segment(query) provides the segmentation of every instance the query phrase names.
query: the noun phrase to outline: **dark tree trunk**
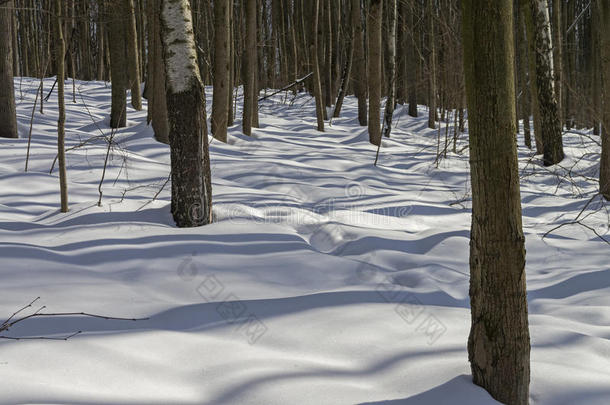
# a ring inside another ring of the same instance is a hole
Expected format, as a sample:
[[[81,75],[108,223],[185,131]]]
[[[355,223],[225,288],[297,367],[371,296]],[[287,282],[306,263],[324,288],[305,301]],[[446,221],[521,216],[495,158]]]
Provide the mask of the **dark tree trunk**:
[[[190,227],[208,224],[212,219],[212,198],[211,179],[206,121],[204,90],[197,61],[197,55],[192,23],[192,14],[188,0],[162,0],[161,18],[162,26],[162,41],[167,80],[166,92],[168,111],[171,163],[172,197],[171,212],[178,227]]]
[[[417,102],[417,69],[419,65],[417,58],[418,56],[416,49],[417,43],[415,39],[415,22],[414,17],[413,2],[411,2],[407,5],[403,1],[403,7],[407,7],[407,20],[409,25],[408,30],[408,45],[407,68],[406,74],[408,98],[408,114],[413,117],[418,117]]]
[[[358,121],[361,126],[367,126],[367,85],[366,76],[367,68],[362,34],[363,30],[362,23],[360,0],[351,0],[351,20],[353,32],[353,44],[354,48],[353,73],[352,78],[355,94],[358,100]]]
[[[63,36],[63,23],[61,5],[60,0],[55,0],[55,10],[57,19],[56,24],[56,37],[57,43],[56,48],[57,70],[57,86],[58,108],[58,140],[57,144],[58,150],[58,165],[60,189],[61,212],[68,212],[68,200],[67,179],[65,153],[65,111],[64,88],[64,81],[65,77],[64,70],[64,66],[65,44]]]
[[[254,114],[257,114],[254,104],[255,99],[254,95],[256,83],[256,70],[249,68],[257,63],[256,34],[257,36],[257,23],[256,0],[246,0],[246,8],[245,13],[246,17],[246,42],[244,54],[244,66],[245,72],[244,93],[243,126],[243,133],[247,135],[251,135],[252,125],[253,127]]]
[[[18,138],[18,133],[14,92],[13,69],[12,30],[11,18],[13,11],[13,1],[0,6],[0,46],[0,137],[9,138]]]
[[[483,387],[496,399],[506,404],[526,405],[528,401],[530,372],[529,363],[530,348],[526,297],[524,236],[522,231],[519,180],[515,135],[513,13],[512,0],[462,0],[463,20],[464,61],[469,119],[471,176],[473,201],[470,252],[470,293],[472,322],[468,344],[468,351],[474,383]]]
[[[122,6],[123,0],[112,0],[106,9],[110,18],[109,29],[109,41],[112,83],[112,98],[110,124],[111,128],[117,128],[126,126],[126,88],[128,87],[127,78],[126,26],[124,10]]]
[[[601,40],[601,65],[603,89],[602,92],[602,104],[603,108],[602,115],[602,131],[601,138],[602,148],[600,166],[600,174],[599,178],[600,186],[600,193],[608,200],[610,200],[610,2],[602,0],[595,0],[598,2],[597,7],[600,17],[600,24],[597,25],[601,28],[600,36]]]
[[[229,99],[230,85],[229,87],[230,73],[230,64],[233,62],[229,59],[230,53],[230,17],[232,0],[216,0],[214,6],[214,54],[213,97],[211,124],[211,130],[214,137],[223,142],[227,143],[227,134]],[[250,65],[243,65],[247,70]]]
[[[318,47],[320,44],[318,40],[321,35],[319,32],[321,28],[319,22],[319,6],[320,0],[313,0],[313,20],[311,36],[311,43],[310,48],[311,62],[313,66],[313,86],[316,108],[317,130],[323,132],[324,130],[324,107],[321,83],[320,65],[318,58]]]
[[[369,139],[372,144],[380,146],[381,140],[380,105],[381,100],[382,72],[382,59],[381,55],[382,47],[382,18],[383,2],[380,0],[370,0],[369,6],[367,27],[368,43],[368,76],[369,108],[368,125]]]

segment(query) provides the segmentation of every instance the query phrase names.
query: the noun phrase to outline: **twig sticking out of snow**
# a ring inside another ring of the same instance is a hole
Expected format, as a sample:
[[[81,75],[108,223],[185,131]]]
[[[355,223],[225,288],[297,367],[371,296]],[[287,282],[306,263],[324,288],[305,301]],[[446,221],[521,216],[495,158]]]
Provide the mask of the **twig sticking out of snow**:
[[[134,321],[146,320],[150,318],[130,318],[114,317],[84,312],[72,312],[46,313],[40,312],[47,307],[43,306],[37,309],[34,313],[17,318],[17,315],[30,308],[41,298],[39,296],[27,305],[14,312],[9,318],[0,324],[0,333],[8,331],[13,326],[28,319],[39,317],[79,316],[82,316],[107,320]],[[67,340],[83,332],[82,331],[78,331],[69,335],[61,337],[48,337],[44,336],[30,337],[12,337],[0,335],[0,339],[17,340]]]

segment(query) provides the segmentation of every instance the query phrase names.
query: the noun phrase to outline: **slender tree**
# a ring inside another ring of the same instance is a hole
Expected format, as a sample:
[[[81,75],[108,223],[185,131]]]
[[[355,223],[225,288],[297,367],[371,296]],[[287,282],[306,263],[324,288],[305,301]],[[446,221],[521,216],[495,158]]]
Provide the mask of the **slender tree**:
[[[129,86],[131,90],[131,103],[134,109],[138,111],[142,109],[141,84],[141,73],[139,57],[138,36],[134,0],[125,0],[122,5],[126,16],[125,22],[126,28],[125,26],[127,46],[126,44],[128,72],[129,82]]]
[[[168,115],[166,101],[166,78],[161,41],[160,22],[160,5],[161,0],[147,0],[148,42],[148,54],[147,85],[149,89],[148,102],[148,112],[147,121],[152,124],[155,140],[169,145],[169,136]]]
[[[383,2],[380,0],[370,0],[369,4],[367,30],[368,40],[368,75],[369,110],[368,123],[369,141],[375,145],[380,145],[381,141],[380,107],[382,80],[382,59],[381,55],[382,47],[382,21]]]
[[[316,109],[317,130],[323,132],[324,130],[324,112],[325,108],[323,102],[323,97],[322,92],[320,66],[318,58],[319,52],[318,48],[320,44],[318,40],[320,36],[319,11],[320,0],[313,0],[313,11],[312,9],[313,19],[311,36],[310,52],[311,62],[313,66],[313,86]]]
[[[367,84],[366,80],[367,72],[364,44],[360,0],[351,0],[351,19],[353,39],[353,73],[352,78],[355,96],[358,98],[358,121],[361,126],[367,126]]]
[[[214,82],[211,124],[211,131],[215,138],[223,142],[227,142],[227,131],[229,108],[229,94],[231,90],[229,85],[230,75],[230,64],[233,63],[229,60],[230,52],[230,17],[232,0],[215,0],[214,5],[214,74],[213,78]],[[247,72],[249,65],[244,64]]]
[[[434,9],[433,4],[434,0],[427,0],[427,12],[428,56],[428,105],[429,109],[428,124],[428,128],[432,129],[436,128],[437,112],[437,94],[436,71],[436,53],[435,38]]]
[[[13,70],[12,30],[13,26],[11,22],[12,18],[13,0],[0,5],[0,42],[0,137],[9,138],[17,138],[18,134],[14,93]]]
[[[110,20],[109,26],[110,56],[112,87],[111,91],[112,95],[110,125],[113,129],[126,126],[126,88],[128,88],[127,77],[126,23],[125,21],[127,16],[124,13],[124,0],[110,0],[107,9]]]
[[[407,93],[409,107],[408,108],[408,114],[413,117],[418,117],[417,102],[417,73],[418,65],[417,57],[418,57],[416,48],[417,44],[415,37],[415,24],[413,7],[415,6],[411,0],[407,3],[406,1],[401,2],[401,7],[406,8],[406,12],[408,25],[407,32],[407,37],[408,41],[407,46],[408,53],[406,67]]]
[[[388,36],[386,40],[387,44],[387,51],[385,57],[385,64],[387,68],[387,82],[388,86],[386,103],[384,115],[383,130],[383,136],[390,137],[392,126],[392,121],[396,100],[396,39],[397,17],[397,0],[390,0],[387,12],[388,16]]]
[[[178,227],[190,227],[208,224],[212,219],[211,205],[212,201],[211,177],[206,122],[204,89],[197,61],[196,45],[193,33],[192,14],[188,0],[161,0],[162,43],[167,81],[166,92],[168,111],[171,164],[172,195],[171,212]]]
[[[533,35],[529,39],[534,42],[535,51],[536,73],[535,78],[537,85],[537,97],[541,123],[541,135],[543,147],[543,160],[545,166],[553,165],[560,162],[564,157],[562,139],[562,127],[555,89],[555,82],[553,64],[553,48],[547,0],[530,0],[531,11],[533,19]]]
[[[254,114],[258,114],[254,106],[254,97],[256,82],[255,71],[247,68],[257,63],[256,37],[257,39],[257,21],[256,0],[246,0],[246,8],[245,12],[246,24],[246,42],[244,54],[244,91],[243,128],[243,133],[247,135],[251,135],[254,118]]]
[[[600,20],[598,25],[601,29],[600,35],[601,41],[601,65],[603,89],[602,94],[602,103],[603,107],[602,116],[602,129],[601,140],[602,146],[599,181],[600,185],[600,193],[604,196],[606,200],[610,200],[610,3],[606,0],[596,0]]]
[[[58,119],[58,140],[57,144],[58,150],[58,165],[60,190],[61,212],[68,212],[68,200],[67,179],[65,155],[65,117],[64,76],[64,67],[65,45],[63,34],[62,4],[60,0],[55,0],[56,22],[56,52],[57,74]]]
[[[468,351],[474,383],[483,387],[496,399],[506,404],[523,405],[528,403],[530,371],[529,364],[530,344],[529,339],[526,292],[524,236],[522,230],[518,167],[515,134],[515,119],[513,15],[513,0],[462,0],[464,59],[469,120],[472,197],[472,218],[470,252],[470,276],[471,328],[468,343]]]

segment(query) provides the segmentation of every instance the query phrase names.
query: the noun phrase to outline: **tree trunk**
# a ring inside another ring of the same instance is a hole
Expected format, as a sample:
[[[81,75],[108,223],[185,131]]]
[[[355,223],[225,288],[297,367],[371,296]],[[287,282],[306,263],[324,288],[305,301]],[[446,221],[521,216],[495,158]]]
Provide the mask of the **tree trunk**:
[[[13,63],[12,36],[13,36],[11,23],[13,11],[13,0],[0,6],[0,36],[3,40],[0,40],[0,124],[0,137],[7,138],[18,138],[18,130],[16,116],[16,110],[14,94]]]
[[[149,30],[148,43],[148,66],[147,71],[148,81],[147,85],[150,89],[148,104],[148,119],[152,124],[155,140],[169,145],[169,133],[168,114],[166,100],[166,83],[165,68],[163,58],[163,51],[161,42],[160,21],[160,0],[147,0],[148,14],[148,26]]]
[[[535,48],[537,95],[541,124],[541,135],[543,146],[543,161],[545,166],[553,165],[562,161],[564,157],[562,139],[562,125],[560,119],[557,101],[554,88],[553,57],[553,50],[547,0],[530,0],[531,10],[533,21],[533,35],[530,39],[534,41]]]
[[[408,114],[412,117],[418,117],[417,102],[417,81],[418,55],[416,51],[417,43],[415,39],[415,28],[414,11],[413,9],[414,5],[412,1],[407,4],[403,2],[403,6],[408,8],[407,12],[408,14],[407,20],[409,25],[407,34],[409,43],[408,44],[407,69],[406,74],[408,98]]]
[[[436,75],[436,62],[435,39],[434,9],[433,4],[433,0],[427,0],[427,19],[428,41],[428,84],[429,88],[428,103],[429,111],[428,124],[428,128],[432,129],[436,129],[437,111],[437,105],[436,100],[437,96]]]
[[[212,134],[217,139],[223,142],[227,143],[227,134],[229,99],[228,101],[230,89],[229,83],[230,75],[230,63],[233,63],[229,59],[230,47],[229,43],[230,37],[230,17],[232,1],[226,0],[216,0],[214,6],[214,54],[213,97],[211,127]],[[246,69],[249,65],[243,64]]]
[[[350,79],[353,62],[354,49],[353,36],[351,41],[350,41],[344,68],[343,70],[341,82],[338,92],[338,94],[333,114],[333,118],[338,118],[340,115],[345,96],[347,91],[347,87]]]
[[[355,95],[358,100],[358,121],[361,126],[367,126],[367,84],[366,79],[367,71],[365,54],[363,42],[363,33],[360,0],[351,0],[351,18],[353,38],[354,53],[353,68],[354,71],[352,77]]]
[[[529,5],[529,0],[519,0],[519,11],[522,23],[525,28],[527,44],[528,77],[530,88],[530,98],[533,115],[533,120],[536,154],[542,154],[544,150],[542,138],[542,128],[538,96],[538,86],[536,78],[536,67],[535,46],[533,20]]]
[[[311,62],[313,66],[313,85],[315,102],[316,108],[317,128],[318,131],[324,132],[324,108],[321,83],[320,65],[318,59],[319,33],[320,29],[319,18],[319,6],[320,0],[313,0],[313,19],[311,37],[310,53],[311,57]]]
[[[604,0],[596,0],[600,18],[598,26],[601,28],[600,36],[601,40],[601,65],[603,89],[602,94],[602,131],[601,138],[602,148],[600,166],[600,174],[599,178],[600,186],[600,192],[606,200],[610,200],[610,4]]]
[[[592,112],[593,135],[600,135],[602,116],[601,112],[602,106],[602,94],[601,89],[602,85],[601,76],[601,65],[600,26],[600,12],[593,12],[591,26],[592,34],[592,68],[593,72],[592,83]]]
[[[387,53],[385,56],[385,62],[387,69],[387,82],[388,86],[386,103],[385,107],[383,129],[382,133],[384,137],[390,137],[392,126],[392,120],[395,107],[396,81],[396,37],[397,15],[397,0],[390,0],[387,14],[389,22],[387,44]]]
[[[558,113],[560,118],[560,122],[563,123],[562,115],[563,111],[562,107],[563,93],[562,76],[563,78],[563,67],[562,38],[563,38],[562,31],[563,27],[561,9],[562,0],[552,0],[552,19],[553,23],[552,27],[553,39],[553,58],[554,68],[555,90]]]
[[[126,34],[128,63],[129,79],[129,87],[131,90],[131,103],[134,109],[138,111],[142,110],[141,84],[139,55],[138,46],[138,37],[137,33],[134,0],[128,0],[123,4],[126,17]]]
[[[513,58],[514,52],[512,0],[463,0],[463,25],[464,61],[469,118],[471,177],[473,202],[470,250],[470,274],[471,328],[468,343],[468,351],[474,383],[483,387],[497,400],[510,405],[527,405],[530,374],[529,361],[530,350],[526,296],[524,236],[522,230],[518,167],[515,136],[515,120]]]
[[[531,137],[530,115],[531,109],[531,95],[529,83],[528,68],[528,54],[525,30],[522,17],[523,17],[523,13],[516,13],[518,16],[518,20],[516,24],[517,36],[517,47],[516,52],[518,52],[519,58],[519,74],[517,75],[520,83],[521,93],[519,100],[518,110],[523,119],[524,139],[525,145],[530,149],[532,148]]]
[[[243,121],[243,133],[249,136],[253,125],[253,115],[255,114],[254,103],[254,96],[256,81],[255,70],[250,68],[257,62],[256,40],[257,26],[257,21],[256,0],[246,0],[246,8],[245,12],[246,24],[246,42],[244,54],[244,63],[243,68],[245,69],[244,96]]]
[[[55,10],[57,18],[56,27],[56,39],[57,43],[56,47],[57,77],[58,116],[58,165],[60,189],[61,212],[68,212],[68,201],[67,180],[65,154],[65,111],[64,88],[64,65],[65,45],[63,35],[63,23],[61,1],[55,0]]]
[[[196,47],[193,33],[192,14],[188,0],[162,0],[161,18],[162,30],[162,41],[167,80],[166,92],[168,111],[171,161],[172,197],[171,210],[174,219],[178,227],[190,227],[208,224],[212,219],[212,195],[205,111],[205,96],[198,65]]]
[[[380,145],[381,141],[380,107],[381,91],[381,79],[382,59],[381,55],[382,45],[382,14],[383,4],[381,0],[369,0],[369,7],[367,27],[368,43],[368,82],[369,104],[368,129],[370,142],[375,145]]]
[[[112,0],[107,8],[110,20],[109,27],[109,41],[112,82],[112,95],[110,125],[113,129],[126,126],[126,98],[127,78],[126,31],[125,30],[126,24],[125,20],[124,7],[122,7],[123,0]]]

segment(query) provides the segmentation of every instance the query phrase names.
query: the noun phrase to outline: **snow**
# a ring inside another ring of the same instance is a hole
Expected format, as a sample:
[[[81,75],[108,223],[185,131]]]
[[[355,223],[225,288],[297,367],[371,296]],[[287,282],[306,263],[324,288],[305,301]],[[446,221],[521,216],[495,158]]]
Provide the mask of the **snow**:
[[[177,229],[169,212],[169,184],[155,198],[170,173],[168,146],[155,142],[144,111],[128,110],[128,127],[117,132],[104,184],[102,206],[97,208],[98,188],[107,144],[100,138],[67,153],[70,213],[60,214],[57,169],[48,174],[56,151],[56,93],[35,117],[29,172],[23,172],[31,110],[38,80],[15,79],[21,139],[0,139],[0,280],[0,313],[6,317],[39,295],[48,312],[82,311],[118,317],[148,317],[136,322],[82,317],[34,318],[15,326],[6,336],[65,336],[77,331],[84,332],[68,341],[0,341],[0,403],[182,404],[496,404],[484,390],[472,384],[466,350],[470,321],[468,296],[470,200],[467,153],[450,153],[436,168],[437,132],[428,130],[425,108],[416,120],[398,107],[392,137],[383,141],[378,168],[373,166],[376,148],[368,143],[366,129],[357,125],[355,99],[347,96],[342,114],[324,134],[315,131],[315,107],[310,96],[277,95],[261,104],[261,128],[250,138],[240,134],[240,120],[230,129],[229,144],[211,141],[215,223],[199,228]],[[561,227],[543,238],[548,230],[574,219],[595,193],[600,140],[586,132],[565,135],[566,161],[547,169],[523,147],[519,147],[532,347],[531,404],[610,404],[610,283],[609,246],[590,230],[578,224]],[[76,104],[67,90],[67,148],[91,137],[109,133],[110,86],[100,82],[77,82]],[[609,239],[607,208],[595,197],[581,216],[584,224]],[[464,150],[467,136],[461,136],[456,149]],[[46,79],[44,89],[49,90],[54,79]],[[236,115],[241,118],[241,94]]]

